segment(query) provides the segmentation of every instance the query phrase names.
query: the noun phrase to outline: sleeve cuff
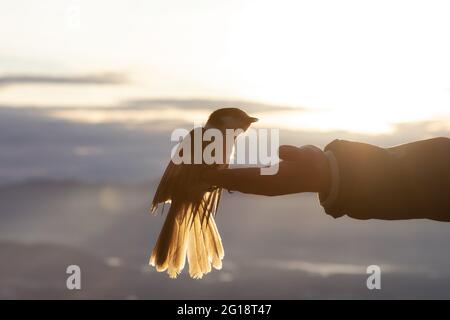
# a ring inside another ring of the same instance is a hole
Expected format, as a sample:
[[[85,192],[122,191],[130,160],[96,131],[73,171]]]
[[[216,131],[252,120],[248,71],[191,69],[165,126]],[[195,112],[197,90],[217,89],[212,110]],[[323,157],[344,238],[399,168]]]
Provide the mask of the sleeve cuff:
[[[339,169],[337,161],[332,151],[329,150],[324,152],[327,158],[330,170],[331,178],[331,182],[330,189],[327,196],[323,197],[322,195],[319,195],[321,205],[326,209],[332,207],[336,200],[338,196],[339,190],[339,184],[340,180]]]

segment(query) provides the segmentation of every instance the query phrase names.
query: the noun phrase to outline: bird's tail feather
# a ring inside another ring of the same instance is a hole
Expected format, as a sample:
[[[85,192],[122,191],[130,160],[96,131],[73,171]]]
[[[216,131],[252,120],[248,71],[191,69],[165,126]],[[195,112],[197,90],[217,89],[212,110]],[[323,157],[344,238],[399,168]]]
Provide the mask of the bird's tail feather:
[[[221,269],[224,252],[220,235],[212,215],[207,219],[203,219],[201,214],[193,214],[194,208],[192,205],[183,205],[179,206],[172,204],[150,259],[150,264],[156,267],[157,272],[167,271],[171,278],[176,278],[184,267],[187,254],[189,265],[189,272],[192,278],[202,278],[203,275],[211,271],[211,265],[217,269]],[[184,214],[179,214],[181,210],[185,210]]]
[[[201,229],[201,221],[200,217],[196,217],[191,231],[189,237],[188,253],[189,269],[190,276],[194,278],[202,278],[203,275],[211,271],[211,266],[217,269],[222,269],[222,260],[224,256],[224,252],[221,239],[216,226],[213,215],[207,220],[205,220],[206,225]]]

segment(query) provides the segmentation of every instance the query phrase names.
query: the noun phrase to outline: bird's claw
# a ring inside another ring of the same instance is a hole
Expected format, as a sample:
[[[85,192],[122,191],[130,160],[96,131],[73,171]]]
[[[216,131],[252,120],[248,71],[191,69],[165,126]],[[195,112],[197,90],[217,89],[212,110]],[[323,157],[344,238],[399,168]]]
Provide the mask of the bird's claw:
[[[218,187],[214,186],[210,186],[209,188],[208,186],[207,192],[213,192],[217,190],[218,189],[220,189]]]

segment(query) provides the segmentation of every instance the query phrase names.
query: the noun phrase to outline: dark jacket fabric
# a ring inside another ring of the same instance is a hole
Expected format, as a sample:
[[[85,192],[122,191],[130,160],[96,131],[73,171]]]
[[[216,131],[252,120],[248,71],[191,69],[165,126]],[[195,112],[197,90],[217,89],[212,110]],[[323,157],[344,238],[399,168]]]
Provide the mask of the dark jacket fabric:
[[[337,161],[338,173],[337,198],[325,207],[325,211],[334,217],[339,217],[345,215],[358,219],[381,219],[388,220],[425,218],[442,221],[450,221],[450,138],[435,138],[387,148],[382,148],[368,144],[341,140],[335,140],[326,146],[325,151],[331,151]]]

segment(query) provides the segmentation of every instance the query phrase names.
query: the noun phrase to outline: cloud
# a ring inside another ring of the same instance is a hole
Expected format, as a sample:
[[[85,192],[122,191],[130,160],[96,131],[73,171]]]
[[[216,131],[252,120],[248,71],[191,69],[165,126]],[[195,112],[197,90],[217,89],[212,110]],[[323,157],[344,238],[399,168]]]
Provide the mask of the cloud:
[[[325,277],[333,275],[344,274],[352,275],[365,274],[367,266],[362,265],[350,264],[328,263],[322,263],[312,262],[297,260],[289,260],[285,261],[279,261],[263,262],[263,266],[267,266],[275,268],[275,269],[291,271],[300,271],[315,274]]]
[[[244,100],[212,99],[183,99],[167,98],[153,99],[149,98],[147,99],[139,99],[119,101],[110,105],[92,105],[82,106],[72,105],[62,106],[56,105],[18,104],[14,105],[0,104],[0,109],[9,109],[13,108],[27,110],[40,110],[42,114],[54,119],[58,119],[78,123],[98,124],[105,123],[112,123],[130,126],[147,125],[152,122],[152,129],[162,128],[167,129],[182,125],[205,121],[210,113],[218,108],[235,107],[241,108],[250,114],[255,115],[263,119],[271,119],[273,114],[296,115],[305,114],[309,111],[303,108],[262,103]],[[266,117],[262,116],[264,113]]]
[[[98,74],[74,75],[61,75],[39,74],[13,74],[0,76],[0,87],[18,85],[43,84],[70,85],[93,85],[122,84],[127,82],[125,74],[119,73],[100,73]]]
[[[103,181],[137,181],[159,179],[170,155],[171,146],[170,134],[174,128],[182,127],[189,128],[193,125],[187,122],[196,111],[185,110],[176,112],[161,108],[157,109],[113,109],[99,110],[93,107],[89,110],[76,110],[52,107],[33,108],[32,106],[14,107],[0,104],[0,180],[0,184],[35,178],[73,179],[90,182]],[[280,134],[280,144],[304,145],[313,144],[322,147],[337,138],[364,142],[386,147],[434,136],[449,136],[449,132],[437,125],[440,123],[418,122],[396,126],[395,134],[375,135],[337,131],[319,131],[301,129],[295,130],[281,129]],[[202,111],[198,118],[206,119],[207,112]],[[103,121],[92,121],[98,117]]]
[[[324,277],[327,277],[335,275],[362,275],[367,274],[367,269],[368,265],[360,264],[350,264],[329,262],[315,262],[300,260],[280,260],[270,261],[264,260],[259,262],[259,266],[273,268],[285,271],[299,271],[317,275]],[[421,274],[425,274],[429,276],[434,274],[435,272],[421,266],[395,265],[383,264],[381,267],[383,273]]]
[[[302,108],[290,106],[267,104],[252,101],[227,99],[153,99],[136,99],[127,101],[123,103],[123,106],[131,108],[161,108],[161,106],[170,107],[175,109],[204,110],[214,110],[218,108],[236,107],[241,108],[249,112],[286,111],[300,111],[305,110]]]

